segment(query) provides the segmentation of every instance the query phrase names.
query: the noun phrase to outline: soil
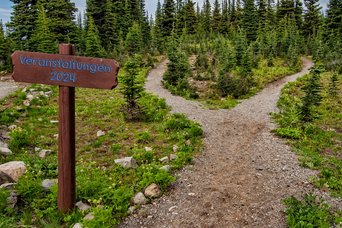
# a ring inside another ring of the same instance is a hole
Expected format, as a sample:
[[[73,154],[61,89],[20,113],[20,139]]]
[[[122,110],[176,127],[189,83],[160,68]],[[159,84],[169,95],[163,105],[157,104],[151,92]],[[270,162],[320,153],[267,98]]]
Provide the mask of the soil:
[[[198,102],[186,100],[181,97],[174,96],[162,87],[161,81],[167,65],[167,61],[162,62],[158,67],[150,72],[146,85],[146,89],[164,99],[172,107],[172,111],[182,113],[202,125],[205,135],[204,142],[205,150],[194,159],[194,165],[189,166],[177,174],[178,180],[165,195],[148,205],[144,206],[121,223],[120,227],[159,227],[179,227],[183,228],[204,227],[285,227],[286,224],[282,200],[292,195],[300,197],[303,193],[311,191],[313,188],[309,182],[309,177],[316,174],[314,171],[300,167],[296,156],[287,145],[285,141],[276,137],[271,132],[275,127],[269,114],[277,111],[276,104],[282,88],[285,84],[307,74],[309,69],[313,64],[308,59],[303,59],[303,70],[296,74],[282,79],[271,84],[255,96],[242,102],[232,110],[208,110],[202,107]]]

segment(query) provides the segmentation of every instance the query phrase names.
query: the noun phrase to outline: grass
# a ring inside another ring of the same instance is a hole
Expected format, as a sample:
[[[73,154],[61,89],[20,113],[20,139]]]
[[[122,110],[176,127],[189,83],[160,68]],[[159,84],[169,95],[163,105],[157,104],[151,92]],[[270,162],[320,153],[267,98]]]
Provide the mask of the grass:
[[[289,139],[289,143],[293,146],[293,150],[297,153],[301,164],[304,167],[316,170],[320,173],[311,179],[312,182],[316,187],[328,192],[334,197],[342,197],[342,111],[342,78],[339,74],[335,90],[337,94],[331,95],[331,84],[332,72],[327,72],[322,74],[320,79],[322,101],[318,106],[314,107],[312,111],[315,118],[312,122],[304,123],[301,119],[301,115],[302,97],[305,95],[301,89],[309,80],[309,75],[303,77],[292,83],[289,83],[283,90],[278,105],[280,109],[280,113],[273,115],[279,126],[276,132],[279,136]],[[323,224],[333,224],[331,219],[327,219],[327,214],[337,214],[335,219],[341,222],[341,211],[333,212],[321,204],[314,205],[307,202],[309,198],[304,197],[304,201],[296,201],[290,198],[287,205],[291,208],[294,204],[307,205],[306,210],[315,215],[307,215],[314,217],[318,222],[322,222],[323,225],[317,226],[316,225],[304,226],[305,223],[299,223],[301,220],[301,216],[288,213],[289,223],[290,227],[330,227]],[[316,217],[317,213],[320,219]]]
[[[27,97],[21,90],[1,101],[0,125],[10,125],[15,124],[19,127],[10,133],[11,137],[9,144],[14,154],[7,157],[0,157],[0,163],[16,160],[25,161],[28,171],[18,182],[15,188],[20,196],[18,205],[14,210],[3,206],[5,197],[8,192],[1,190],[0,195],[0,227],[36,226],[41,227],[69,227],[78,222],[82,223],[87,227],[113,227],[124,217],[128,215],[128,209],[131,205],[132,196],[152,183],[158,184],[162,191],[166,191],[168,186],[176,179],[171,173],[192,161],[192,156],[201,149],[201,143],[202,131],[199,125],[188,120],[185,116],[177,114],[170,114],[165,101],[144,92],[138,103],[143,110],[143,121],[135,122],[126,122],[120,107],[124,102],[119,88],[111,90],[76,89],[76,105],[77,195],[77,201],[81,200],[91,205],[91,209],[86,212],[76,210],[67,215],[60,214],[57,209],[57,187],[52,188],[49,192],[42,191],[41,180],[57,178],[57,144],[58,124],[50,120],[58,120],[57,91],[56,87],[34,85],[30,88],[38,90],[52,90],[53,94],[50,99],[42,97],[33,101],[31,107],[24,107],[21,102]],[[113,160],[127,156],[133,156],[139,165],[137,169],[125,169],[115,164]],[[170,162],[172,172],[167,172],[159,168],[164,165],[158,160],[173,153],[173,145],[177,145],[180,149],[176,152],[177,158]],[[38,157],[35,147],[50,149],[55,152],[44,159]],[[95,213],[95,219],[90,221],[83,221],[83,217],[90,211]],[[148,70],[143,68],[140,75],[142,82]],[[95,136],[98,130],[104,131],[106,135],[99,137]],[[153,151],[146,151],[144,147],[151,147]]]
[[[264,88],[270,83],[275,81],[281,78],[295,73],[301,69],[293,69],[286,64],[285,60],[279,58],[273,59],[273,66],[268,66],[267,60],[261,59],[257,67],[252,69],[252,76],[255,83],[255,86],[250,89],[249,93],[237,99],[231,96],[223,97],[220,95],[221,93],[216,84],[217,79],[216,75],[218,74],[217,70],[210,69],[210,71],[206,68],[202,70],[208,70],[208,72],[203,72],[208,75],[206,79],[196,79],[198,72],[195,70],[193,70],[193,76],[190,81],[196,82],[198,83],[192,83],[192,89],[196,91],[197,95],[195,99],[201,103],[206,107],[213,110],[220,109],[229,109],[233,108],[238,105],[241,99],[246,99],[251,97]],[[179,95],[179,94],[187,99],[193,99],[193,91],[177,91],[177,88],[168,85],[164,87],[166,87],[171,93]],[[236,70],[232,72],[235,75],[239,75],[239,72]],[[202,86],[197,86],[196,84],[200,84]],[[192,69],[196,68],[192,65]],[[191,64],[194,65],[195,61]]]

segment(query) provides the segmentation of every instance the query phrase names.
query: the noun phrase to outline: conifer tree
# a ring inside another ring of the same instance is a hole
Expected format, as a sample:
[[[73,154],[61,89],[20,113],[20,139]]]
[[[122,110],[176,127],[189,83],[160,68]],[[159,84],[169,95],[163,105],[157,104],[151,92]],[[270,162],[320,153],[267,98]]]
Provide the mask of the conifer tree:
[[[90,15],[87,20],[87,24],[88,24],[87,28],[86,43],[86,47],[85,54],[86,56],[97,57],[103,57],[105,56],[105,52],[102,46],[101,47],[101,43],[100,36],[99,38],[97,27],[96,29],[95,24],[93,19]]]
[[[141,53],[141,52],[143,48],[143,39],[140,26],[139,25],[137,22],[134,22],[131,28],[130,28],[126,38],[126,48],[128,52],[128,53],[133,54],[137,53]]]
[[[55,36],[54,35],[51,31],[49,26],[51,22],[47,17],[45,10],[42,3],[38,2],[37,6],[38,10],[38,16],[34,33],[32,36],[31,40],[34,45],[35,43],[35,50],[39,52],[52,53],[57,53],[58,43]]]
[[[162,9],[161,5],[160,0],[158,0],[156,13],[155,14],[155,23],[152,30],[152,39],[154,47],[157,48],[158,51],[161,52],[163,51],[163,43],[164,45],[163,39],[164,41],[162,34]]]
[[[223,34],[227,34],[229,30],[229,25],[230,21],[229,14],[229,8],[228,1],[226,0],[223,1],[222,12],[222,16],[220,28],[220,32]]]
[[[76,25],[74,21],[75,19],[75,13],[77,10],[74,3],[69,0],[50,0],[43,4],[46,11],[46,14],[50,21],[50,25],[49,26],[51,31],[54,35],[59,43],[70,42],[74,43],[76,39]]]
[[[15,47],[16,49],[33,51],[33,47],[31,47],[30,40],[33,33],[36,21],[37,15],[36,4],[38,0],[11,0],[13,3],[13,10],[11,18],[11,22],[9,24],[10,36],[15,43]]]
[[[175,25],[175,15],[176,11],[175,4],[174,0],[165,0],[164,3],[163,8],[162,27],[162,34],[166,37],[171,36],[173,30]]]
[[[6,68],[6,61],[8,53],[7,54],[6,42],[4,33],[3,24],[1,20],[0,21],[0,70],[2,70]]]
[[[256,40],[257,30],[257,16],[255,7],[254,2],[254,0],[245,0],[244,3],[244,11],[242,25],[246,33],[247,37],[249,41],[253,41]]]
[[[204,31],[208,32],[207,33],[211,31],[211,5],[209,0],[205,0],[203,7],[202,25],[203,27]]]
[[[326,22],[329,33],[335,38],[341,38],[340,40],[342,41],[342,0],[330,0],[328,4],[327,15],[327,22]]]
[[[113,7],[113,2],[110,0],[106,0],[105,8],[104,23],[103,27],[104,31],[103,38],[104,42],[103,43],[104,48],[108,51],[112,51],[115,45],[118,44],[118,36],[119,30],[117,26],[117,16],[114,12]]]
[[[220,31],[221,21],[221,16],[222,18],[220,5],[218,1],[219,0],[215,0],[214,5],[213,15],[212,18],[211,25],[213,32],[218,33]]]
[[[197,18],[194,6],[196,4],[191,0],[190,0],[184,5],[183,9],[184,8],[185,15],[184,15],[186,20],[185,21],[185,27],[187,31],[188,34],[194,34],[196,33],[197,23]]]
[[[320,26],[320,12],[321,8],[319,5],[319,0],[304,0],[304,5],[305,3],[306,8],[304,16],[304,27],[303,25],[305,35],[308,36],[316,35]]]
[[[295,5],[294,14],[297,27],[300,30],[302,30],[303,24],[303,4],[301,0],[296,0],[295,3]]]

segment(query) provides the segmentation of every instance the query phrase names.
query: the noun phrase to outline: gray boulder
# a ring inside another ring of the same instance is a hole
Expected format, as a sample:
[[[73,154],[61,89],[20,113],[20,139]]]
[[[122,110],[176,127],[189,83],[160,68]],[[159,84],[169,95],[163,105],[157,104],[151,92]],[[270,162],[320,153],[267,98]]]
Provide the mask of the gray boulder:
[[[133,197],[132,202],[137,205],[145,205],[147,203],[147,199],[146,198],[142,192],[139,192]]]
[[[2,172],[6,174],[14,180],[14,182],[17,182],[20,177],[25,173],[27,169],[25,163],[21,161],[12,161],[10,162],[5,163],[1,165],[0,166],[0,172]]]
[[[135,159],[132,157],[126,157],[121,159],[117,159],[116,158],[115,163],[120,165],[125,168],[137,168],[137,164]]]

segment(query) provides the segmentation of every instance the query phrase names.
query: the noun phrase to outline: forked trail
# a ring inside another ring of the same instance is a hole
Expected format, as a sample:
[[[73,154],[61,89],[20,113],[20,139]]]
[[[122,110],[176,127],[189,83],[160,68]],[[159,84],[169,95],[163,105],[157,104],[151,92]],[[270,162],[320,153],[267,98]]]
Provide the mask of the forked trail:
[[[301,72],[273,83],[255,96],[242,102],[235,108],[231,110],[206,110],[199,103],[187,100],[173,95],[162,87],[161,81],[167,65],[166,61],[150,72],[146,85],[146,89],[162,98],[172,107],[173,111],[182,113],[201,124],[205,133],[205,149],[195,160],[194,165],[186,168],[179,174],[178,181],[171,190],[154,204],[145,207],[122,223],[120,227],[175,227],[179,228],[208,227],[285,227],[282,200],[291,195],[299,196],[310,188],[309,177],[314,172],[299,167],[296,157],[284,141],[274,136],[270,131],[274,128],[269,113],[277,111],[276,103],[282,88],[285,84],[307,73],[313,62],[303,59],[304,68]]]

